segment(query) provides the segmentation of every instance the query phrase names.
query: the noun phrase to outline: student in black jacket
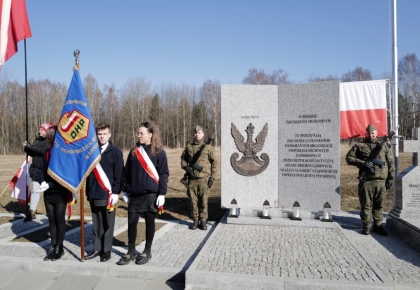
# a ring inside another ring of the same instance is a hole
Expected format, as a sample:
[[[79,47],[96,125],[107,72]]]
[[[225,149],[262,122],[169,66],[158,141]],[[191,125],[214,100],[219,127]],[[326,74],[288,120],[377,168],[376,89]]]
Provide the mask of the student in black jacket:
[[[54,261],[59,260],[64,254],[63,244],[66,230],[66,225],[65,214],[69,191],[53,179],[47,172],[50,158],[51,158],[51,147],[54,141],[54,138],[57,127],[53,126],[46,131],[46,138],[48,141],[49,147],[46,151],[43,158],[39,164],[37,174],[38,172],[38,181],[40,184],[40,192],[44,192],[44,202],[49,223],[49,228],[51,239],[51,246],[44,260],[45,261],[49,260]]]
[[[100,262],[107,262],[111,257],[112,244],[114,235],[115,215],[115,209],[107,207],[109,202],[112,207],[117,203],[120,191],[121,181],[124,165],[123,154],[121,150],[113,145],[110,140],[111,136],[110,126],[105,123],[101,123],[96,126],[96,133],[101,151],[101,157],[100,164],[105,174],[109,181],[111,194],[101,186],[93,172],[87,177],[86,184],[86,195],[91,207],[93,227],[93,251],[84,258],[87,260],[100,256]]]
[[[128,205],[128,251],[126,255],[122,257],[117,264],[122,265],[126,265],[136,258],[136,264],[145,264],[152,258],[151,249],[155,231],[155,219],[159,207],[163,206],[165,199],[169,174],[168,163],[166,154],[161,145],[157,129],[151,122],[142,122],[137,132],[138,142],[130,151],[125,166],[122,185],[123,199]],[[137,226],[140,215],[144,216],[146,228],[146,242],[144,252],[136,256],[135,245],[137,233]]]
[[[50,123],[45,123],[40,125],[38,133],[39,135],[32,144],[27,141],[23,141],[23,149],[28,155],[32,157],[32,162],[29,171],[30,176],[32,180],[32,187],[30,201],[30,219],[36,219],[36,210],[40,197],[40,192],[39,190],[40,184],[37,180],[37,173],[38,165],[42,159],[46,150],[49,147],[48,142],[46,139],[46,130],[54,125]]]

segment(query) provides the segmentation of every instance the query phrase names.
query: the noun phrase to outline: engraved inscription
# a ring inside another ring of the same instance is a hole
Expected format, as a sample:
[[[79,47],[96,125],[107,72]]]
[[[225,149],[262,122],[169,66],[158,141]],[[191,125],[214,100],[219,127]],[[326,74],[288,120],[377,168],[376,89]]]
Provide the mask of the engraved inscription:
[[[285,148],[287,148],[286,153],[280,160],[280,172],[283,177],[326,178],[336,179],[339,173],[338,170],[339,164],[336,164],[335,160],[333,159],[331,150],[333,146],[332,140],[323,136],[320,132],[302,132],[300,133],[296,133],[286,138]],[[286,120],[286,125],[291,126],[306,123],[331,123],[330,119],[319,118],[318,114],[303,114],[292,120]]]
[[[412,191],[411,195],[411,199],[409,199],[405,206],[408,208],[420,208],[420,193],[419,188],[420,190],[420,184],[409,184],[408,186],[410,190],[411,191]]]

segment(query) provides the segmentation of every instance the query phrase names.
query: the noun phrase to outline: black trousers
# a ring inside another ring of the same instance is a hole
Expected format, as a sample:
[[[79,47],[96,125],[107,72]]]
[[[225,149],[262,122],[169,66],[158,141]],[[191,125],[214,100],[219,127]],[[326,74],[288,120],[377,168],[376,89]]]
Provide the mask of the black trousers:
[[[115,210],[111,212],[107,211],[106,206],[102,206],[98,201],[90,201],[91,210],[92,214],[93,230],[93,250],[95,251],[108,252],[112,250],[112,246],[114,234],[115,216]]]

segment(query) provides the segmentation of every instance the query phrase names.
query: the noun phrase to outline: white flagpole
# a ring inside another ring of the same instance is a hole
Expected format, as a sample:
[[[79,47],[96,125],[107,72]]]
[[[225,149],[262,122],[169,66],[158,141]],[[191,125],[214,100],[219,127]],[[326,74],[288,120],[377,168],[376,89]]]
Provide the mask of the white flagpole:
[[[395,175],[399,174],[399,156],[398,158],[399,147],[398,118],[398,63],[397,40],[397,0],[393,0],[392,18],[393,20],[393,42],[392,75],[392,79],[391,81],[393,97],[393,116],[394,120],[393,124],[394,126],[393,130],[395,133],[393,140],[393,152],[395,163]],[[396,205],[396,190],[394,185],[393,188],[393,204]]]

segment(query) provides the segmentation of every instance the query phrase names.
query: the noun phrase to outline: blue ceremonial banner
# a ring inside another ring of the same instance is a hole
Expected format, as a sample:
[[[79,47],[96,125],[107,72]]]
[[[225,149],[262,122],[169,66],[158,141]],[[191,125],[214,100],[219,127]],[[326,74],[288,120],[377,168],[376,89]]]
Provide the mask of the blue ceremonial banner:
[[[84,180],[100,160],[100,153],[94,125],[89,108],[82,84],[78,70],[75,68],[73,76],[58,124],[49,162],[48,173],[51,176],[62,185],[73,192],[78,192],[84,182]]]

